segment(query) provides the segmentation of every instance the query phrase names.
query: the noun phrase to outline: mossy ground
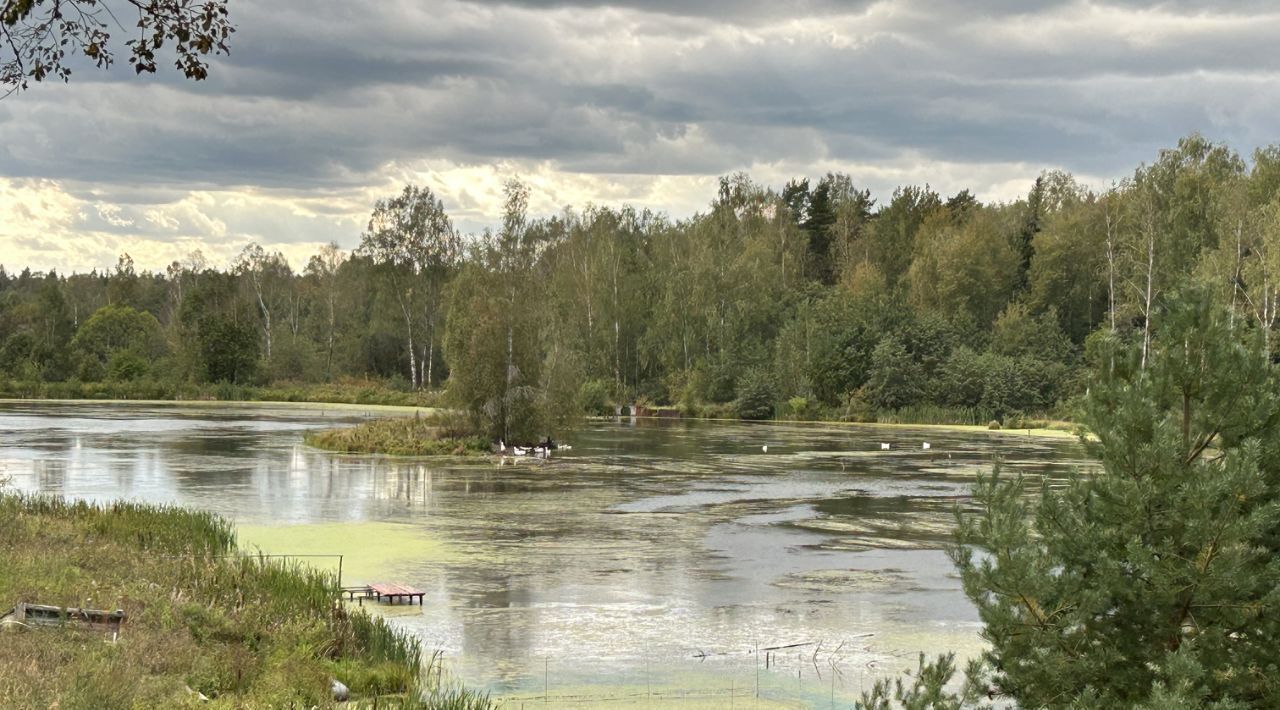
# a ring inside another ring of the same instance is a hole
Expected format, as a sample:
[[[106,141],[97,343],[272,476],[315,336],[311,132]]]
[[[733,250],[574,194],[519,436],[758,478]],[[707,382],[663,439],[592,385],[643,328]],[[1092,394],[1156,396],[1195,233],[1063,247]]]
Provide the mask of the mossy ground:
[[[337,605],[334,577],[307,567],[238,554],[232,525],[209,513],[115,502],[104,507],[44,498],[0,494],[0,612],[19,602],[124,610],[129,616],[118,641],[101,632],[62,627],[4,631],[0,651],[0,708],[261,707],[325,707],[333,704],[329,685],[334,677],[349,685],[357,702],[366,703],[381,695],[380,707],[488,707],[486,699],[433,686],[416,641],[393,630],[381,619]]]

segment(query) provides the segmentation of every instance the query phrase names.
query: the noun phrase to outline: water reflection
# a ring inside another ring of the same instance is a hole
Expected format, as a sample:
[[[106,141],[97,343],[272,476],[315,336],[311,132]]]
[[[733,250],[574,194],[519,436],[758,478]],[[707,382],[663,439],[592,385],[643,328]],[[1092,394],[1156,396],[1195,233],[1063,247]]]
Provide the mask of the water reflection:
[[[657,422],[591,425],[573,436],[574,451],[548,462],[503,466],[329,455],[300,444],[306,429],[360,420],[364,414],[301,408],[164,407],[119,404],[3,403],[0,407],[0,469],[19,489],[99,500],[125,498],[211,509],[245,524],[343,523],[345,533],[316,543],[339,548],[355,562],[362,556],[388,560],[376,572],[429,591],[424,607],[390,610],[397,622],[446,652],[463,679],[520,698],[554,683],[577,693],[628,694],[637,684],[685,695],[734,693],[755,676],[754,647],[806,643],[823,654],[770,659],[763,690],[801,706],[830,694],[855,695],[871,667],[885,671],[911,664],[917,651],[977,649],[976,619],[942,549],[975,475],[999,458],[1035,483],[1086,463],[1075,443],[978,432]],[[399,523],[447,556],[420,553],[399,534],[363,534],[365,523]]]

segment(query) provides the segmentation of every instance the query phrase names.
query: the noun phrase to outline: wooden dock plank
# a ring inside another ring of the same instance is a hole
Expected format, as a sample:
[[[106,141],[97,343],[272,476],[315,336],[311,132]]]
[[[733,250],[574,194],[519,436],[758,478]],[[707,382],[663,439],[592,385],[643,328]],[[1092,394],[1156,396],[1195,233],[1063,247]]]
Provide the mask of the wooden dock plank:
[[[386,599],[392,603],[405,598],[411,603],[415,596],[421,606],[426,592],[403,584],[382,582],[384,583],[372,583],[367,586],[379,601]]]

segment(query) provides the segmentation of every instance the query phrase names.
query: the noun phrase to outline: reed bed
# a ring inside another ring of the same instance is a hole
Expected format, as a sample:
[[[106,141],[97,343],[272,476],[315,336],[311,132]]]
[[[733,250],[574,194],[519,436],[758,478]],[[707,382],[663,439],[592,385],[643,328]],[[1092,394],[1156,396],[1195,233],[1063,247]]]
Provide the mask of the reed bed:
[[[472,456],[490,453],[490,443],[483,437],[475,435],[469,425],[453,416],[438,415],[426,417],[391,417],[371,420],[353,427],[325,430],[308,434],[305,438],[307,445],[340,453],[372,453],[399,456]]]
[[[129,616],[118,639],[112,640],[102,632],[63,627],[4,631],[0,647],[0,707],[327,707],[334,704],[329,685],[335,678],[350,687],[356,706],[420,708],[488,708],[488,698],[453,685],[426,664],[420,643],[363,610],[352,611],[339,603],[335,577],[293,561],[239,554],[231,523],[210,513],[132,503],[94,504],[44,497],[0,493],[0,613],[19,602],[124,610]]]

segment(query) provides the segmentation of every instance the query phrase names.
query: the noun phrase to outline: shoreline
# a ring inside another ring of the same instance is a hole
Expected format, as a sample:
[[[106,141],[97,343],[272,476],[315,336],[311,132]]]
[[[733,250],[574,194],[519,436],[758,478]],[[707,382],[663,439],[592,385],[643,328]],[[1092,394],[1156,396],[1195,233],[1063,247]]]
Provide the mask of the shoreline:
[[[344,402],[322,402],[287,400],[222,400],[138,399],[120,399],[116,398],[100,399],[52,398],[0,398],[0,405],[7,403],[28,404],[48,403],[55,404],[134,404],[148,406],[199,407],[210,408],[219,407],[242,408],[246,409],[275,407],[291,409],[314,409],[328,411],[382,412],[409,416],[415,414],[426,415],[441,411],[440,408],[406,405],[364,404]]]
[[[198,400],[23,398],[0,398],[0,405],[7,403],[28,404],[48,403],[54,404],[132,404],[147,406],[197,407],[211,408],[218,407],[249,409],[274,407],[299,410],[363,412],[396,416],[430,415],[442,411],[442,408],[405,405],[363,404],[343,402],[309,402],[281,400]],[[890,429],[920,429],[1053,439],[1078,439],[1074,431],[1057,428],[1012,428],[990,429],[984,425],[919,423],[849,422],[826,420],[756,420],[692,417],[663,417],[647,416],[634,419],[649,421],[731,423],[770,426],[826,427],[836,429],[860,427]],[[619,417],[609,416],[586,417],[585,421],[598,423],[619,421]],[[1060,422],[1065,426],[1071,422]]]
[[[851,422],[827,420],[752,420],[721,418],[687,417],[660,417],[649,416],[634,418],[645,421],[730,423],[767,426],[778,426],[793,425],[803,427],[827,427],[833,429],[841,429],[859,427],[889,429],[918,429],[1013,436],[1029,436],[1035,438],[1062,439],[1078,439],[1077,434],[1072,430],[1057,428],[1011,428],[991,429],[984,425],[919,423],[885,422]],[[611,416],[587,417],[587,421],[598,423],[620,421],[619,417]],[[1072,422],[1057,422],[1059,424],[1075,426]],[[622,416],[621,420],[631,419]]]

